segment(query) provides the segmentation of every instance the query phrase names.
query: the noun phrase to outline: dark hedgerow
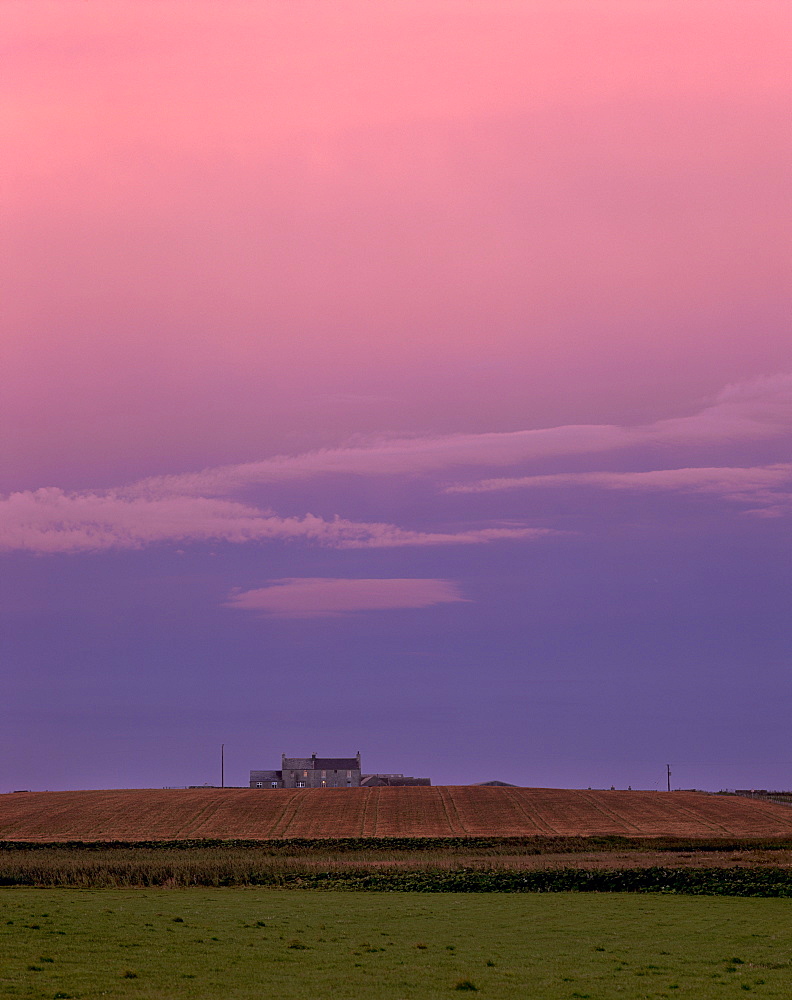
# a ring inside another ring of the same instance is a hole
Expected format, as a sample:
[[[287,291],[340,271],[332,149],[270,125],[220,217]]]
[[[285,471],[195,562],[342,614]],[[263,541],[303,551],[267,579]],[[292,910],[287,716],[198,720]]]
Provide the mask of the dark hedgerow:
[[[328,851],[338,852],[376,851],[391,852],[480,850],[495,854],[503,853],[537,854],[594,852],[615,850],[728,852],[755,850],[792,850],[792,840],[788,837],[745,838],[647,837],[630,837],[618,835],[560,836],[525,836],[489,837],[462,836],[448,837],[407,837],[303,838],[259,840],[243,839],[200,839],[133,841],[106,840],[100,841],[63,841],[41,842],[0,840],[0,852],[53,850],[102,851],[110,849],[172,851],[223,849],[263,851],[273,855],[298,855],[303,852]]]
[[[240,868],[220,874],[194,867],[182,871],[179,865],[167,865],[158,870],[114,870],[105,864],[93,871],[37,870],[32,864],[0,876],[0,885],[51,886],[55,885],[106,886],[252,885],[322,890],[444,892],[642,892],[705,895],[792,897],[792,870],[777,868],[667,868],[663,867],[591,870],[574,868],[535,870],[484,870],[468,868],[419,872],[411,871],[367,871],[363,870],[284,872]]]

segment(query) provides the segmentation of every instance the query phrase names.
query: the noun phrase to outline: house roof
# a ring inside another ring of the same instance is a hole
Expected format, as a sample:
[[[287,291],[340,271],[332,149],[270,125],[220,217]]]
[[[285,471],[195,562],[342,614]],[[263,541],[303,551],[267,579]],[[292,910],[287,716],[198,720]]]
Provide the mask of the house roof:
[[[325,757],[290,758],[286,757],[283,762],[283,769],[332,770],[357,770],[360,766],[358,759],[356,757],[348,758],[323,758]]]

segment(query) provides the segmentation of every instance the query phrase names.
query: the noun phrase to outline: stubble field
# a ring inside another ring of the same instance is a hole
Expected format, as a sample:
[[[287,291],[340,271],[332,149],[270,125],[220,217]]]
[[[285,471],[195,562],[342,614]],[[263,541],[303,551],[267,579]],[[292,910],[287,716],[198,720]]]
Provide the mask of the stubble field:
[[[792,808],[736,797],[690,792],[607,791],[473,786],[430,787],[272,790],[242,789],[129,790],[38,792],[0,795],[0,839],[38,841],[128,841],[198,839],[306,839],[424,837],[559,837],[600,835],[728,838],[741,837],[792,837]]]

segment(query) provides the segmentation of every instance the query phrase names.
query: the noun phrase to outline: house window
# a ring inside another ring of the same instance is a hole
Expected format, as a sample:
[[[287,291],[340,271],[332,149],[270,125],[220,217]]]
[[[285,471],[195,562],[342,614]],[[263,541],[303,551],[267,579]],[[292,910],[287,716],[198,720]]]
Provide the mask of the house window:
[[[327,772],[326,770],[322,770],[322,778],[326,778],[327,776]]]
[[[255,788],[263,788],[263,782],[256,782]]]
[[[297,781],[296,783],[296,787],[301,788],[307,787],[305,781]]]
[[[306,778],[308,777],[308,772],[307,770],[303,770],[303,777]]]
[[[351,770],[347,770],[346,775],[348,779],[351,779],[352,775],[352,771]]]
[[[271,787],[273,788],[277,788],[278,786],[278,782],[276,781],[272,781],[271,783]]]
[[[327,784],[326,780],[323,779],[321,782],[321,786],[325,788]]]

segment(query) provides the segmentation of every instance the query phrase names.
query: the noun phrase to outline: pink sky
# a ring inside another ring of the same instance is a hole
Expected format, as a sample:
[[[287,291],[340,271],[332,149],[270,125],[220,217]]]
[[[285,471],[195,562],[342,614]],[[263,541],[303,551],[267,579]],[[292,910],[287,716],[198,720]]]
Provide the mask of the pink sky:
[[[143,476],[340,444],[355,433],[500,431],[578,422],[640,422],[683,413],[726,383],[792,368],[792,341],[779,321],[788,292],[790,52],[792,10],[782,2],[502,3],[231,3],[219,18],[213,3],[28,3],[2,6],[6,137],[1,180],[11,195],[6,229],[11,267],[5,268],[2,417],[16,429],[1,451],[4,486],[107,486]]]

